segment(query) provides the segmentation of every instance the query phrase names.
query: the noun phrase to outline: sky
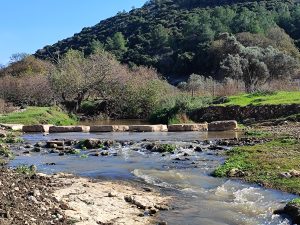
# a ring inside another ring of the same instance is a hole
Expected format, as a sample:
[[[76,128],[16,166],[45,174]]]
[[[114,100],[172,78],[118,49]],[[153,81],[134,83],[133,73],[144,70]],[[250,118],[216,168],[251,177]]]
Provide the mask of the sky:
[[[1,0],[0,3],[0,64],[6,64],[9,60],[10,56],[15,53],[33,53],[46,45],[50,45],[81,31],[85,27],[93,26],[102,20],[114,16],[117,12],[125,10],[128,11],[135,7],[141,7],[147,0]]]

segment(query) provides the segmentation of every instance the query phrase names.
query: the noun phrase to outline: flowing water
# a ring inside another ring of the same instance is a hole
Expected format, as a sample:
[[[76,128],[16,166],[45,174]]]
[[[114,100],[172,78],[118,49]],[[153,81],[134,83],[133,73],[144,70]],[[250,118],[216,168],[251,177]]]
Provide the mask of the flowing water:
[[[133,140],[135,144],[126,146],[116,145],[109,149],[111,155],[106,157],[93,157],[83,158],[77,155],[58,156],[57,154],[41,153],[33,153],[29,156],[21,155],[11,162],[11,166],[16,166],[22,164],[35,164],[40,171],[48,173],[59,172],[69,172],[84,176],[111,179],[137,180],[161,187],[163,191],[174,196],[175,200],[170,211],[164,211],[160,213],[161,219],[172,225],[232,225],[289,224],[288,220],[272,214],[273,210],[277,209],[296,196],[277,191],[265,189],[255,185],[251,185],[238,181],[211,177],[210,173],[225,160],[214,151],[195,152],[188,147],[195,144],[194,140],[213,140],[219,138],[239,137],[239,133],[231,132],[204,133],[190,132],[183,133],[112,133],[94,134],[76,133],[52,134],[45,136],[38,134],[24,135],[25,140],[32,143],[58,138],[74,139],[99,138],[114,140]],[[180,148],[173,154],[167,154],[151,153],[142,147],[145,142],[153,141],[176,144]],[[56,165],[48,167],[47,163],[55,163]],[[87,151],[85,155],[91,153]]]

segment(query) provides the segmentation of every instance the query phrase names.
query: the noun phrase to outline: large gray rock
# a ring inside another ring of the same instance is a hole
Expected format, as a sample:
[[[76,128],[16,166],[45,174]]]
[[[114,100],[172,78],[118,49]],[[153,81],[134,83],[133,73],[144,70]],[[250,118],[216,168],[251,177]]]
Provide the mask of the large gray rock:
[[[59,141],[55,140],[53,141],[47,141],[46,146],[48,148],[57,148],[59,146],[64,146],[65,142],[64,144],[64,141]]]
[[[274,214],[284,215],[288,215],[291,218],[292,222],[292,224],[300,224],[300,206],[297,204],[289,203],[282,209],[276,210],[275,209]]]
[[[237,121],[233,120],[230,120],[226,121],[218,121],[212,122],[208,124],[208,131],[233,131],[238,129],[238,126]]]

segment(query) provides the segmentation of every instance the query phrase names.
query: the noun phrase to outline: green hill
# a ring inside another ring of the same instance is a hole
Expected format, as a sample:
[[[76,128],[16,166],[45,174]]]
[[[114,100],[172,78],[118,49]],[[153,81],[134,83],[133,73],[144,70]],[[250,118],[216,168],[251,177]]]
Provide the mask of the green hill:
[[[51,46],[47,46],[36,52],[35,56],[42,59],[53,59],[65,53],[70,49],[82,50],[87,55],[91,53],[95,47],[102,47],[115,54],[119,60],[132,66],[137,65],[153,66],[166,77],[174,79],[178,75],[182,80],[192,73],[208,75],[216,77],[218,68],[215,55],[211,54],[211,47],[218,34],[225,32],[242,35],[244,43],[257,45],[261,44],[261,40],[267,40],[266,44],[275,45],[278,41],[274,35],[270,34],[270,30],[279,27],[284,29],[295,41],[296,45],[300,48],[300,6],[299,1],[290,0],[282,1],[276,0],[262,1],[240,0],[150,0],[142,8],[134,9],[129,12],[121,12],[111,18],[104,20],[92,27],[85,28],[80,32]],[[284,49],[293,56],[298,55],[296,46],[289,46]],[[245,32],[257,35],[245,39]]]

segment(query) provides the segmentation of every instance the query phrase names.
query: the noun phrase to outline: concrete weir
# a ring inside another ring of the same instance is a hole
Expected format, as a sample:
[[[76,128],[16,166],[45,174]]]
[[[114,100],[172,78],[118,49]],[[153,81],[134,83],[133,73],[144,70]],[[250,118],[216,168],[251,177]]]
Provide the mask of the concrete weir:
[[[59,133],[76,132],[88,132],[90,131],[90,127],[88,126],[50,126],[49,129],[49,133]]]
[[[49,133],[49,130],[50,126],[53,126],[51,125],[25,125],[27,126],[23,126],[22,131],[26,133]]]
[[[15,131],[21,131],[23,130],[23,126],[25,125],[19,124],[0,124],[0,127],[5,127],[3,128],[9,129]]]
[[[168,131],[171,132],[179,132],[196,131],[207,131],[208,129],[208,124],[206,123],[203,123],[199,124],[179,124],[169,125],[168,127]]]
[[[129,126],[129,131],[132,132],[167,132],[168,130],[168,129],[167,125],[131,125],[133,126]]]
[[[5,124],[0,124],[0,125],[9,129],[22,131],[26,133],[56,133],[79,132],[140,132],[190,132],[213,131],[232,131],[238,129],[238,124],[234,119],[229,121],[217,121],[209,123],[187,124],[176,124],[167,126],[162,124],[156,125],[106,125],[84,126],[64,126],[42,125],[36,125],[26,126],[19,124],[14,124],[9,125]]]
[[[129,126],[125,125],[99,125],[97,126],[90,126],[90,132],[125,132],[129,131]]]

